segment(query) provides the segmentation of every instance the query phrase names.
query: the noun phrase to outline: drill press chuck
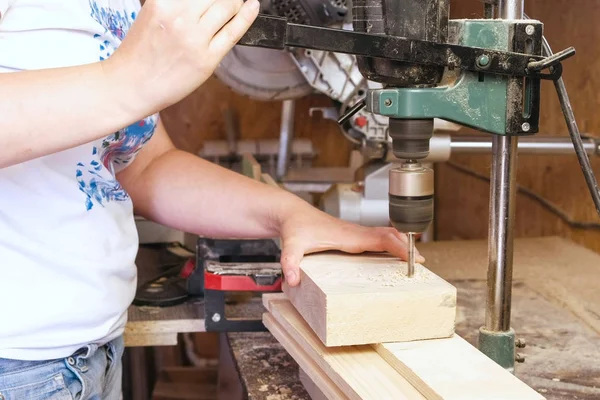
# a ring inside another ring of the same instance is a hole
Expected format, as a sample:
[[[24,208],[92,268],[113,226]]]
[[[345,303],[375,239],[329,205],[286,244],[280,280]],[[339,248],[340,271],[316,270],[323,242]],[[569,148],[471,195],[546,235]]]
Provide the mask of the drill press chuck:
[[[434,174],[432,169],[427,168],[416,162],[407,162],[398,167],[390,170],[389,204],[389,210],[390,220],[392,224],[398,231],[403,232],[421,233],[425,231],[433,219],[434,207]]]
[[[389,118],[389,134],[392,140],[393,153],[397,158],[405,160],[417,160],[426,158],[429,154],[430,148],[430,139],[432,138],[434,129],[434,119],[405,119]]]

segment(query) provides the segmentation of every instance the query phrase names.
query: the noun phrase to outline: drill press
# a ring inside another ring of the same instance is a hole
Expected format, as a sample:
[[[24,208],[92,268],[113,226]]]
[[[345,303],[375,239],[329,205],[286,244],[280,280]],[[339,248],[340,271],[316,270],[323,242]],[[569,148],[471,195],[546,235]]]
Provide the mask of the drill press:
[[[397,113],[382,113],[371,106],[371,111],[389,116],[389,135],[392,141],[392,150],[395,157],[404,161],[400,166],[389,170],[389,210],[390,222],[398,231],[407,233],[409,241],[408,276],[414,275],[414,246],[415,234],[424,232],[432,221],[434,210],[434,189],[433,170],[420,164],[419,160],[425,159],[429,154],[429,141],[433,135],[434,122],[433,117],[404,115]],[[382,34],[439,43],[448,42],[449,0],[407,0],[393,1],[371,0],[353,0],[353,26],[355,31],[376,34]],[[435,87],[439,85],[444,75],[444,66],[420,64],[358,56],[357,60],[361,73],[369,80],[383,84],[387,91]],[[384,107],[391,107],[393,100],[387,97],[384,101]]]
[[[404,161],[390,172],[389,209],[391,223],[398,229],[409,234],[411,252],[409,266],[414,264],[414,234],[424,231],[433,219],[433,172],[418,163],[428,155],[434,117],[447,120],[491,134],[493,154],[490,205],[488,296],[485,326],[480,329],[479,349],[506,369],[513,371],[515,359],[514,331],[510,327],[512,268],[512,228],[514,211],[516,148],[518,136],[535,134],[538,130],[541,78],[555,81],[562,104],[569,104],[561,81],[562,61],[575,53],[573,47],[552,55],[547,45],[546,57],[542,56],[543,24],[536,20],[523,20],[523,0],[485,1],[486,19],[449,20],[449,0],[353,0],[353,31],[348,31],[289,23],[283,18],[260,16],[238,44],[279,49],[294,47],[357,55],[361,73],[368,79],[382,84],[383,88],[368,90],[364,100],[352,108],[339,122],[343,122],[364,107],[370,112],[390,117],[389,130],[394,155]],[[570,107],[562,107],[576,150],[581,141]],[[595,183],[586,153],[577,152],[587,181]],[[600,195],[590,186],[592,195],[600,211]]]

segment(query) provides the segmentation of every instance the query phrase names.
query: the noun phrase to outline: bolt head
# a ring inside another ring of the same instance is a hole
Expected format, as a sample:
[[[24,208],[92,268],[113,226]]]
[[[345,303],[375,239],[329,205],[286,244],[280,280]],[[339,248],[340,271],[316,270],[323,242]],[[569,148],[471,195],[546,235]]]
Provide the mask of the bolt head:
[[[213,322],[218,323],[221,319],[221,315],[219,313],[215,313],[214,315],[213,313],[212,320]]]
[[[515,344],[517,348],[524,348],[526,347],[526,343],[525,339],[520,338],[516,340]]]
[[[525,122],[526,123],[523,123],[521,127],[524,132],[526,132],[530,131],[531,127],[529,123]]]
[[[489,65],[490,64],[490,60],[489,56],[484,54],[484,55],[479,56],[477,60],[477,64],[481,67],[485,67]]]
[[[385,99],[384,104],[385,106],[390,107],[392,104],[392,100],[388,98],[389,99]]]
[[[535,29],[533,25],[527,25],[525,29],[526,34],[531,35],[535,32]]]

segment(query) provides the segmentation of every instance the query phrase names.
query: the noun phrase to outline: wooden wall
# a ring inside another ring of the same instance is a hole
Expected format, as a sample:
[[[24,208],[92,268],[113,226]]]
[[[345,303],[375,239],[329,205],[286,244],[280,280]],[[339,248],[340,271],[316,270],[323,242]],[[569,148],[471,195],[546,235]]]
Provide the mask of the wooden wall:
[[[239,122],[239,134],[241,139],[278,138],[281,119],[281,102],[265,102],[253,100],[234,92],[219,81],[216,77],[212,77],[194,93],[183,101],[169,108],[161,114],[167,128],[176,145],[180,148],[196,154],[200,150],[204,140],[225,140],[225,129],[224,108],[231,106]],[[315,95],[297,100],[294,129],[295,137],[310,138],[318,154],[313,166],[340,166],[347,165],[351,148],[350,143],[344,139],[337,126],[333,121],[325,120],[319,116],[309,117],[309,108],[331,106],[331,100],[325,96]]]
[[[573,45],[578,55],[564,63],[564,78],[581,132],[600,134],[600,48],[598,44],[600,40],[600,2],[584,0],[526,0],[526,13],[532,18],[541,20],[545,25],[545,34],[554,52]],[[471,238],[487,238],[489,187],[487,183],[465,175],[441,164],[436,170],[437,210],[436,231],[438,239]],[[575,156],[524,156],[519,157],[518,183],[533,190],[563,208],[575,219],[600,222],[597,215]],[[594,250],[600,251],[600,231],[587,231],[572,229],[555,216],[524,196],[518,195],[515,232],[516,237],[551,235],[565,236]],[[553,84],[545,81],[542,88],[542,106],[540,135],[569,136],[560,108]],[[490,156],[454,156],[452,160],[489,176]],[[453,18],[462,17],[476,18],[482,15],[479,1],[454,1]],[[594,158],[592,162],[596,175],[600,177],[600,161]]]
[[[600,47],[600,0],[526,0],[526,12],[532,17],[544,21],[546,35],[555,52],[571,45],[577,48],[577,55],[565,63],[565,80],[581,130],[591,134],[600,132]],[[167,127],[178,146],[195,154],[200,149],[203,139],[225,139],[222,107],[232,105],[240,118],[241,136],[245,138],[277,138],[280,118],[280,102],[269,103],[253,101],[234,93],[219,82],[215,77],[185,100],[162,113]],[[437,169],[437,185],[436,233],[438,239],[467,238],[487,238],[489,184],[464,175],[441,164]],[[522,156],[519,160],[518,182],[542,195],[565,209],[575,218],[582,220],[600,221],[595,212],[576,159],[574,156]],[[311,138],[319,153],[315,166],[339,166],[347,164],[350,144],[342,138],[333,122],[308,117],[308,107],[328,105],[330,101],[322,96],[313,96],[297,102],[295,130],[297,136]],[[600,231],[584,231],[571,229],[550,213],[529,199],[519,196],[517,205],[516,236],[560,235],[568,237],[600,252]],[[567,132],[553,86],[545,82],[543,90],[541,134],[566,136]],[[453,0],[452,5],[452,17],[482,17],[482,3],[477,0]],[[455,156],[452,160],[485,174],[489,174],[490,156]],[[593,160],[596,173],[600,176],[600,162]]]

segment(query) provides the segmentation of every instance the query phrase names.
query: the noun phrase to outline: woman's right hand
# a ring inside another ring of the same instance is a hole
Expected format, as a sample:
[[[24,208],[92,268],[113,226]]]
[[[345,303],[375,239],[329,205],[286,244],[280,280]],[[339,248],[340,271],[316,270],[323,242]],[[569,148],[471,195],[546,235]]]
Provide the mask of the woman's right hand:
[[[221,61],[249,28],[259,13],[259,0],[167,0],[146,0],[137,18],[120,47],[111,57],[104,62],[104,70],[110,75],[108,79],[115,79],[132,90],[132,101],[146,102],[147,106],[152,108],[151,113],[157,112],[183,99],[208,79]]]

